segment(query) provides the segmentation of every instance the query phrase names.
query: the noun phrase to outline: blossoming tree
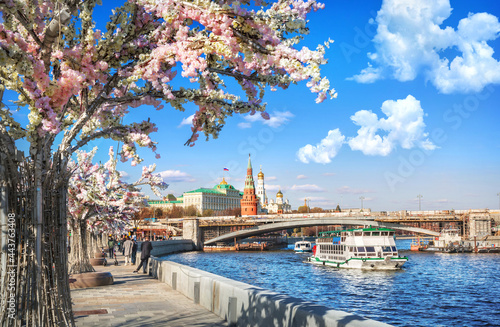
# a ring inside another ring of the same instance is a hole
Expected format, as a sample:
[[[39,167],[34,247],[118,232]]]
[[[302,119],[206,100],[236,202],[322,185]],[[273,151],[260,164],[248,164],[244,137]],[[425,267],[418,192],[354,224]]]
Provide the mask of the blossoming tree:
[[[17,94],[17,106],[29,112],[29,123],[24,127],[12,106],[3,106],[0,112],[0,166],[2,199],[3,215],[15,215],[17,253],[11,259],[17,263],[17,277],[13,296],[18,302],[11,308],[4,300],[0,309],[0,321],[7,321],[7,325],[21,324],[42,326],[73,325],[69,292],[66,241],[67,233],[66,198],[69,176],[68,161],[75,152],[97,138],[108,138],[123,142],[120,152],[121,160],[131,159],[133,165],[138,164],[137,145],[155,150],[155,143],[149,135],[157,128],[150,119],[125,125],[122,118],[131,110],[146,104],[161,109],[164,104],[181,111],[186,103],[193,103],[198,107],[187,144],[192,146],[200,133],[216,138],[227,117],[237,113],[260,113],[267,119],[263,97],[267,89],[286,88],[292,83],[305,80],[309,88],[318,95],[317,102],[336,95],[326,78],[320,76],[320,66],[326,63],[323,45],[314,50],[296,47],[302,36],[307,34],[306,19],[308,13],[322,6],[313,0],[248,1],[176,0],[130,0],[114,10],[104,31],[96,28],[97,0],[50,0],[40,1],[0,0],[0,89]],[[11,295],[6,274],[2,274],[1,299]],[[17,150],[17,146],[25,144],[29,150],[27,156]],[[1,257],[6,263],[7,257],[4,252]]]
[[[164,189],[168,186],[158,174],[153,174],[156,166],[143,167],[141,178],[135,182],[130,184],[122,181],[120,172],[116,168],[117,163],[115,157],[111,146],[109,153],[109,161],[104,164],[92,164],[97,148],[90,152],[77,151],[77,161],[70,161],[68,167],[73,172],[69,181],[68,194],[68,224],[71,235],[69,244],[71,249],[69,257],[69,274],[95,271],[89,261],[90,255],[89,251],[97,249],[90,246],[91,237],[109,233],[113,234],[123,232],[130,220],[146,202],[145,196],[138,187],[148,185],[157,196],[161,197],[160,189]]]

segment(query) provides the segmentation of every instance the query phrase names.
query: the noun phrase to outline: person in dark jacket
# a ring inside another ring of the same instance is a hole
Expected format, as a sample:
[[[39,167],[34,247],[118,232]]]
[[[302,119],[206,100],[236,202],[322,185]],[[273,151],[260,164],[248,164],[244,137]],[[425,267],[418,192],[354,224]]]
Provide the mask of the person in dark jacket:
[[[151,242],[150,242],[148,237],[146,237],[144,242],[142,243],[141,248],[141,260],[140,264],[137,269],[132,272],[136,273],[141,269],[139,268],[143,267],[143,273],[146,273],[148,261],[150,256],[151,251],[153,248]]]
[[[132,239],[133,244],[132,248],[131,261],[132,265],[134,265],[136,264],[137,248],[138,247],[136,239],[134,239],[136,238]]]

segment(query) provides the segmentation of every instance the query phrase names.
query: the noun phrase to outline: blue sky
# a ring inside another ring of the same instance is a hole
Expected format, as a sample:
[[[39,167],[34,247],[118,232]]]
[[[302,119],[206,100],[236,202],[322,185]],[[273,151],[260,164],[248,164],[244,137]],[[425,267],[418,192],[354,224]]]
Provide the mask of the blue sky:
[[[236,116],[228,120],[218,139],[205,142],[202,137],[193,148],[183,146],[190,133],[189,125],[183,125],[195,111],[194,106],[182,113],[169,109],[150,113],[160,126],[156,138],[162,159],[156,160],[146,150],[142,153],[146,163],[155,162],[170,186],[168,192],[176,195],[200,187],[211,187],[221,179],[224,167],[230,168],[225,178],[237,188],[243,188],[247,158],[251,152],[255,176],[262,164],[268,195],[274,197],[280,187],[295,209],[308,197],[311,206],[334,208],[339,202],[342,207],[361,207],[360,196],[364,197],[363,206],[378,210],[418,210],[418,194],[422,195],[421,210],[483,208],[498,209],[500,186],[500,114],[498,108],[500,97],[500,51],[499,28],[500,6],[493,1],[427,1],[327,1],[325,9],[310,15],[310,34],[303,44],[312,48],[330,38],[335,41],[325,55],[330,61],[322,70],[338,92],[338,98],[318,104],[303,82],[284,91],[268,92],[266,100],[272,120],[265,122],[255,116]],[[140,170],[124,165],[122,169],[132,176],[138,175]]]
[[[151,116],[160,129],[153,137],[158,143],[159,161],[147,149],[140,152],[145,164],[156,163],[157,169],[171,186],[164,192],[180,196],[183,192],[202,187],[211,187],[221,180],[224,166],[230,169],[225,178],[237,188],[243,189],[248,156],[251,152],[255,178],[262,164],[268,195],[274,198],[280,188],[295,210],[308,197],[311,206],[334,208],[338,203],[343,208],[358,208],[361,204],[360,196],[364,197],[363,207],[375,210],[418,210],[418,194],[422,195],[421,210],[483,208],[498,209],[500,186],[500,111],[500,54],[500,6],[494,1],[326,1],[326,8],[310,15],[310,34],[302,44],[314,48],[330,38],[335,41],[325,53],[330,62],[321,69],[338,93],[338,98],[317,104],[304,83],[291,86],[287,91],[267,92],[265,100],[272,120],[266,122],[254,116],[237,116],[229,118],[218,139],[205,142],[202,136],[192,148],[183,145],[190,135],[189,118],[195,111],[195,106],[188,106],[184,113],[168,107],[161,111],[143,108],[128,119],[146,119]],[[140,175],[140,168],[124,164],[120,168],[132,179]],[[106,157],[108,142],[97,141],[91,146],[100,146],[102,158]]]

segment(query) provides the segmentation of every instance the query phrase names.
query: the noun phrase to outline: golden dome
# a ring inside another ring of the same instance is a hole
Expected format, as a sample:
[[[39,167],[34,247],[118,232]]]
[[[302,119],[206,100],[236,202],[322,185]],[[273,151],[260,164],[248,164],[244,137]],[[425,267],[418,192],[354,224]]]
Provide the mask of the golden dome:
[[[220,184],[221,185],[226,185],[229,184],[225,181],[224,176]]]
[[[258,174],[258,179],[264,179],[264,175],[261,170]]]
[[[282,194],[281,190],[279,190],[276,196],[277,197],[283,198],[283,194]]]

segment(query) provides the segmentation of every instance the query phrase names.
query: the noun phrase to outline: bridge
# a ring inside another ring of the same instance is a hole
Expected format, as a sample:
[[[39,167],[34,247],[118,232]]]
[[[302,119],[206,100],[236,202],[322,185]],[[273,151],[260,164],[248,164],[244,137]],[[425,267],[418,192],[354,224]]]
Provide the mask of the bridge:
[[[293,219],[260,225],[256,225],[252,227],[229,233],[204,241],[205,245],[215,244],[216,242],[220,242],[232,240],[236,238],[239,239],[292,228],[317,226],[340,225],[347,225],[381,227],[407,231],[415,233],[430,235],[435,236],[439,236],[439,232],[429,230],[396,223],[377,221],[374,220],[369,217],[364,216],[362,217],[358,217],[344,218],[334,217],[299,219]]]

